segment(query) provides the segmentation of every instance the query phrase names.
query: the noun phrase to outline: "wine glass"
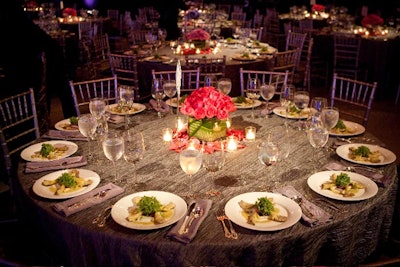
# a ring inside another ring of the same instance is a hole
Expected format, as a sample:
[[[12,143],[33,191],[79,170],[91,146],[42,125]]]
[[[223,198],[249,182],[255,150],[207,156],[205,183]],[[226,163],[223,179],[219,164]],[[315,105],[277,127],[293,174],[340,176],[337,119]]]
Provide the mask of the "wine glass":
[[[300,116],[301,116],[303,110],[308,107],[310,100],[310,96],[308,91],[300,90],[294,92],[294,96],[293,100],[295,105],[300,111],[299,117]],[[299,118],[299,119],[297,122],[297,126],[298,130],[304,130],[305,128],[305,124],[301,122],[301,118]]]
[[[124,152],[124,141],[123,137],[119,134],[114,132],[115,133],[108,133],[105,137],[104,141],[102,143],[103,151],[106,157],[111,161],[112,161],[114,170],[114,182],[119,182],[119,178],[118,171],[116,164],[117,160],[118,160],[123,156]]]
[[[221,146],[220,144],[221,149],[217,151],[215,151],[211,153],[203,153],[203,158],[202,162],[203,166],[207,171],[212,173],[211,189],[207,192],[207,195],[216,196],[220,195],[222,193],[215,189],[213,185],[215,181],[215,173],[223,168],[223,167],[225,163],[225,157],[224,146],[222,142],[221,141]]]
[[[83,114],[79,116],[78,121],[78,126],[80,133],[88,139],[88,157],[90,160],[93,156],[92,153],[91,142],[94,138],[98,123],[98,121],[95,116],[89,113],[85,114]]]
[[[291,103],[293,102],[294,92],[295,88],[294,85],[288,84],[284,84],[281,91],[280,96],[280,103],[283,108],[284,106],[285,112],[285,116],[286,120],[285,124],[287,124],[288,115],[288,111]]]
[[[259,86],[259,82],[257,78],[249,78],[247,82],[246,95],[252,102],[252,106],[251,117],[253,119],[255,118],[254,109],[255,100],[257,100],[260,96]]]
[[[324,125],[328,130],[328,131],[334,127],[337,123],[339,119],[339,112],[338,108],[330,106],[322,109],[321,114],[321,118],[322,122]]]
[[[217,90],[225,94],[225,95],[229,95],[230,91],[231,91],[232,85],[231,79],[227,78],[222,78],[218,80],[217,85]]]
[[[152,83],[152,87],[151,92],[152,96],[157,102],[157,114],[160,119],[162,117],[161,108],[161,101],[165,96],[164,89],[163,91],[162,81],[159,79],[153,79]]]
[[[106,111],[106,100],[102,98],[91,98],[89,102],[89,109],[91,114],[98,120],[100,120],[105,113]]]
[[[198,150],[189,148],[184,150],[180,152],[179,159],[180,165],[182,169],[185,173],[189,175],[189,191],[188,195],[190,196],[192,193],[192,178],[193,174],[197,173],[201,167],[202,163],[202,152]]]
[[[311,125],[309,124],[319,123],[320,121],[320,119],[322,108],[326,107],[328,104],[327,98],[321,97],[314,97],[311,99],[310,106],[310,112],[308,118],[308,124]]]
[[[211,86],[215,87],[216,81],[216,77],[213,75],[206,75],[204,78],[204,86],[207,87]]]
[[[275,93],[276,87],[275,89],[275,85],[271,84],[263,83],[260,87],[260,92],[261,96],[266,102],[266,110],[267,112],[266,117],[267,119],[270,112],[269,105],[269,99],[270,101],[273,97]]]
[[[326,127],[319,125],[316,124],[312,126],[307,130],[307,136],[308,140],[311,145],[311,146],[315,148],[315,152],[313,154],[313,159],[314,173],[317,169],[318,160],[318,156],[319,148],[323,148],[326,144],[329,138],[329,131]]]
[[[120,108],[120,110],[127,110],[125,115],[124,118],[125,129],[129,128],[130,121],[129,112],[131,109],[133,105],[134,101],[134,91],[133,87],[124,85],[120,85],[118,89],[119,93],[119,99],[118,104]]]
[[[265,166],[267,167],[275,165],[278,161],[280,152],[278,146],[269,139],[271,138],[266,138],[268,139],[264,141],[259,144],[258,149],[258,158],[261,163]],[[261,187],[261,189],[265,190],[265,189],[269,188],[266,184],[265,182]],[[270,181],[274,184],[278,182],[275,180]]]
[[[167,30],[164,28],[159,28],[158,31],[158,37],[161,42],[162,46],[164,44],[167,36]]]
[[[146,42],[152,46],[152,52],[153,50],[156,54],[157,52],[157,48],[158,36],[158,32],[148,31],[145,35]]]
[[[175,96],[177,92],[176,87],[176,81],[174,80],[168,80],[163,83],[163,87],[165,95],[169,98],[170,104],[171,102],[171,98]],[[172,114],[173,112],[171,107],[171,109],[170,108]]]
[[[123,132],[124,144],[125,147],[123,157],[125,161],[132,164],[133,166],[133,175],[131,171],[130,169],[128,173],[128,174],[132,174],[133,176],[133,180],[136,185],[138,184],[136,170],[136,163],[143,159],[145,151],[145,144],[144,140],[143,133],[132,128]]]

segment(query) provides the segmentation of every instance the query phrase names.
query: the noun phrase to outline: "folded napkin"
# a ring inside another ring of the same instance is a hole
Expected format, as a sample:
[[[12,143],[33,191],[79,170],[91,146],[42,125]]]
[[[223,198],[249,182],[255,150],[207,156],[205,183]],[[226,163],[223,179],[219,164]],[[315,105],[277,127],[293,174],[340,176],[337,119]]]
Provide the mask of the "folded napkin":
[[[169,112],[169,106],[163,101],[159,101],[161,102],[161,106],[162,107],[158,108],[157,103],[157,101],[153,99],[152,98],[149,102],[149,103],[153,109],[157,111],[157,112],[161,112],[164,113]]]
[[[87,141],[87,138],[84,136],[78,131],[67,131],[53,130],[49,130],[49,131],[41,136],[44,138],[55,139],[72,140],[83,141]]]
[[[332,215],[328,213],[324,210],[319,207],[302,196],[303,195],[294,188],[294,187],[289,185],[285,187],[274,190],[274,192],[279,193],[287,197],[292,199],[297,196],[301,196],[302,198],[302,202],[301,206],[302,210],[307,208],[307,212],[303,211],[302,214],[302,219],[305,224],[310,227],[326,223],[331,221],[332,219]],[[311,213],[311,215],[307,215],[306,213]]]
[[[369,178],[375,182],[379,187],[384,187],[391,181],[390,177],[384,175],[384,174],[377,172],[379,171],[371,168],[372,167],[356,166],[350,166],[350,171],[360,174]],[[324,169],[334,171],[343,171],[348,170],[347,167],[337,162],[330,162],[324,166]]]
[[[116,196],[124,192],[124,189],[112,183],[110,183],[103,186],[97,188],[89,192],[84,194],[67,200],[53,205],[52,208],[57,212],[66,217],[85,209],[98,204],[106,200]]]
[[[201,224],[207,216],[213,202],[209,199],[197,199],[189,203],[188,208],[193,202],[197,202],[195,208],[199,207],[203,208],[203,215],[198,218],[195,219],[189,229],[188,233],[180,234],[178,232],[181,226],[184,223],[186,215],[167,233],[167,237],[178,241],[187,244],[194,238]]]
[[[123,122],[124,122],[125,116],[113,114],[111,115],[110,116],[108,120],[108,122],[115,124],[119,124]]]
[[[69,168],[74,168],[82,166],[87,165],[87,161],[85,157],[83,156],[72,156],[74,157],[69,157],[52,161],[29,162],[26,163],[25,172],[28,173],[33,173],[52,170],[57,170]]]

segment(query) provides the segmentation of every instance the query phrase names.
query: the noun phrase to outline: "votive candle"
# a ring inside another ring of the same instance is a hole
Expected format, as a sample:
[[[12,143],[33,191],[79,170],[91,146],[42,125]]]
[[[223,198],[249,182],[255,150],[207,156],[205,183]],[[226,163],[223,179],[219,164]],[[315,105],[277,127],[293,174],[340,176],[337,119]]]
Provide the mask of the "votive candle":
[[[245,128],[245,137],[247,141],[254,141],[256,137],[256,128],[252,126],[249,126]]]
[[[163,140],[166,142],[168,142],[172,141],[173,131],[172,129],[168,128],[164,128],[162,131],[163,136]]]
[[[227,146],[227,150],[231,152],[236,151],[237,149],[237,142],[234,136],[233,135],[228,137]]]

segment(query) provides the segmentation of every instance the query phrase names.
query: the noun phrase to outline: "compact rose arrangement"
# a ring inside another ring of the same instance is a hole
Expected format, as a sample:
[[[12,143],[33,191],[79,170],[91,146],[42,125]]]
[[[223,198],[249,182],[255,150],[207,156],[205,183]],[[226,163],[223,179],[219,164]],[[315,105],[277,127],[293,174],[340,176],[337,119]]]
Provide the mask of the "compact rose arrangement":
[[[204,30],[199,28],[197,28],[193,30],[186,35],[186,38],[191,41],[194,40],[200,40],[205,41],[210,39],[210,34]]]
[[[325,11],[325,6],[323,5],[318,4],[314,4],[312,7],[312,11],[315,12],[321,12]]]
[[[362,19],[361,23],[363,27],[372,27],[382,25],[384,22],[384,20],[379,16],[375,14],[369,14]]]
[[[65,8],[62,12],[62,16],[64,17],[73,16],[77,16],[77,12],[76,9],[70,8]]]
[[[181,107],[181,112],[189,117],[188,122],[188,133],[189,137],[196,137],[201,140],[206,141],[214,141],[219,138],[225,137],[227,128],[226,125],[226,120],[229,116],[229,112],[234,112],[236,108],[230,97],[220,92],[215,87],[203,87],[194,91],[186,98]]]

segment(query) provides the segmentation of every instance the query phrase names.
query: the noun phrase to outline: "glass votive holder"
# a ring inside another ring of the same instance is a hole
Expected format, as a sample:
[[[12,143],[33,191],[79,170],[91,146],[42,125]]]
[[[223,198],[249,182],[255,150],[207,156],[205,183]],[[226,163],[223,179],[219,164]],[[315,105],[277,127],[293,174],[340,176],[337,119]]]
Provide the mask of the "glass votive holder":
[[[249,126],[245,128],[245,137],[246,141],[250,142],[254,142],[256,137],[256,128],[252,126]]]
[[[179,132],[186,128],[186,123],[187,125],[186,119],[183,117],[178,116],[176,119],[176,123],[175,124],[177,132]]]
[[[226,121],[226,125],[227,129],[230,129],[232,125],[232,121],[231,118],[227,118]]]
[[[228,137],[226,146],[226,150],[230,152],[236,151],[238,147],[238,142],[235,136],[232,135]]]
[[[169,142],[172,141],[173,134],[173,130],[170,128],[163,128],[162,131],[162,137],[165,142]]]

